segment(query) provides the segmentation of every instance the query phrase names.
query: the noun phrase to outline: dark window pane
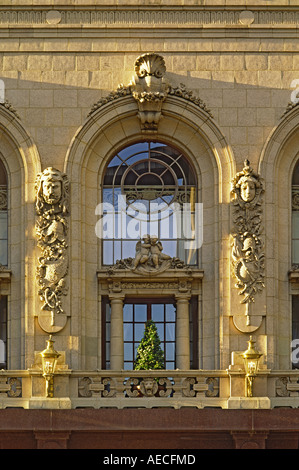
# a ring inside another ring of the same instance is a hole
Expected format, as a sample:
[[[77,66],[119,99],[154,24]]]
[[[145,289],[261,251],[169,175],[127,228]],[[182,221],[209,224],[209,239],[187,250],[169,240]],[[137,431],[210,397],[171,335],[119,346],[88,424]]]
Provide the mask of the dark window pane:
[[[133,341],[133,324],[131,323],[124,323],[124,341]]]
[[[7,230],[7,211],[1,212],[0,210],[0,239],[7,239],[8,235]]]
[[[173,323],[167,323],[166,326],[166,341],[175,341],[175,324]]]
[[[136,341],[140,342],[143,336],[145,328],[145,326],[144,324],[140,324],[138,323],[139,324],[135,324],[134,333],[134,337],[135,341]]]
[[[133,305],[131,304],[125,304],[123,308],[123,318],[125,322],[132,322],[133,320]]]
[[[135,321],[140,322],[146,322],[147,320],[147,305],[143,304],[135,304],[134,307],[134,313],[135,313],[134,317]]]
[[[0,296],[0,368],[5,369],[7,368],[7,358],[6,354],[7,354],[6,350],[7,346],[7,296]]]
[[[0,240],[0,263],[3,265],[7,265],[8,261],[7,244],[7,240]]]
[[[131,343],[124,343],[124,360],[127,361],[132,361],[133,359],[133,344]]]
[[[174,305],[170,304],[166,304],[166,320],[167,322],[171,322],[175,321],[175,314],[176,310]]]
[[[164,320],[164,304],[152,304],[151,309],[152,313],[151,317],[154,322],[160,321],[159,322],[165,321]]]
[[[111,265],[113,264],[113,241],[103,240],[103,260],[104,264]]]

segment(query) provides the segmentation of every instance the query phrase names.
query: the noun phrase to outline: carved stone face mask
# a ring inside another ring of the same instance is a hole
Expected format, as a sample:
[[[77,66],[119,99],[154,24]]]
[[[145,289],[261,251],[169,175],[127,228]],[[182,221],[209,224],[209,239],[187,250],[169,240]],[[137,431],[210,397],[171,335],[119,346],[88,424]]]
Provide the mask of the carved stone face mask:
[[[46,203],[51,204],[56,204],[60,201],[62,194],[62,186],[61,181],[60,181],[49,176],[48,178],[44,180],[42,184],[43,194],[44,199]]]
[[[241,198],[246,202],[250,202],[254,199],[256,192],[256,187],[254,181],[247,179],[241,185],[240,190]]]

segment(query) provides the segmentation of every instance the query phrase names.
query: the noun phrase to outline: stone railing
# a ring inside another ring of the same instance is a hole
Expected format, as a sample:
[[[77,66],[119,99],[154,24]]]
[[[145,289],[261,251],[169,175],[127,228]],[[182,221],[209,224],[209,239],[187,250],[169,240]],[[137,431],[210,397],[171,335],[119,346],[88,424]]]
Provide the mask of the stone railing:
[[[82,372],[73,372],[71,380],[77,380],[78,388],[78,398],[71,399],[75,406],[88,406],[92,403],[95,408],[114,406],[120,408],[131,407],[168,407],[179,408],[183,406],[193,406],[201,408],[205,406],[220,406],[219,389],[221,377],[227,377],[227,373],[223,371],[162,371],[122,371],[122,373],[110,371],[92,372],[82,377]]]
[[[243,403],[238,407],[256,408],[260,399],[268,399],[269,408],[282,407],[299,408],[299,370],[279,371],[263,371],[255,378],[253,398],[245,399],[243,392],[244,374],[242,370],[232,373],[228,370],[192,370],[184,371],[180,370],[138,371],[73,371],[64,369],[56,371],[54,379],[54,398],[45,398],[45,381],[40,370],[0,371],[0,409],[11,407],[28,408],[123,408],[151,408],[167,407],[177,409],[184,407],[204,408],[208,407],[229,408],[236,407],[239,399]],[[233,383],[238,380],[241,385],[239,395],[232,391],[237,389]]]

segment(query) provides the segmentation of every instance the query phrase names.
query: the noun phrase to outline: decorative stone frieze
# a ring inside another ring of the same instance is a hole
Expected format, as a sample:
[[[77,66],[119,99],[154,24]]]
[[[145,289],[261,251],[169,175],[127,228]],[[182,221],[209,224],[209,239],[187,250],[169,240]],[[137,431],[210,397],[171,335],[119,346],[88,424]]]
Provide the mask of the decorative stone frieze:
[[[68,247],[67,242],[68,224],[67,220],[69,200],[69,185],[67,176],[55,168],[49,167],[37,176],[36,185],[36,211],[37,215],[36,228],[36,232],[38,239],[38,245],[42,253],[38,260],[37,277],[38,289],[38,293],[42,302],[41,312],[38,316],[39,323],[43,330],[49,333],[54,333],[60,330],[65,326],[66,320],[66,315],[62,303],[62,297],[67,294],[66,277],[68,270]]]
[[[233,208],[233,220],[234,226],[232,235],[233,239],[232,248],[233,274],[237,281],[235,285],[239,292],[238,293],[243,297],[240,303],[245,306],[245,310],[246,324],[238,327],[244,332],[255,331],[257,324],[253,325],[251,315],[250,305],[255,302],[255,297],[264,287],[265,267],[264,269],[265,256],[262,238],[262,201],[261,197],[264,191],[263,183],[261,177],[253,171],[249,161],[245,160],[243,170],[236,175],[232,182]],[[260,318],[257,323],[260,324]]]
[[[54,24],[79,26],[86,25],[101,27],[121,27],[129,23],[133,27],[148,27],[154,25],[174,27],[182,26],[186,27],[202,25],[243,25],[248,27],[248,22],[240,22],[244,16],[244,5],[222,8],[217,5],[217,9],[201,5],[185,6],[183,10],[181,6],[171,5],[171,7],[160,5],[156,6],[151,4],[149,9],[145,4],[141,10],[133,6],[124,8],[118,5],[114,9],[112,4],[109,9],[101,5],[92,5],[92,9],[87,6],[82,10],[79,6],[75,10],[70,7],[63,6],[53,14],[48,5],[30,5],[31,9],[26,9],[24,5],[1,8],[0,17],[0,24],[41,25],[45,26]],[[256,9],[252,8],[252,16],[255,24],[267,25],[280,24],[298,24],[299,14],[294,3],[284,11],[280,8],[274,7],[265,9],[260,6]]]

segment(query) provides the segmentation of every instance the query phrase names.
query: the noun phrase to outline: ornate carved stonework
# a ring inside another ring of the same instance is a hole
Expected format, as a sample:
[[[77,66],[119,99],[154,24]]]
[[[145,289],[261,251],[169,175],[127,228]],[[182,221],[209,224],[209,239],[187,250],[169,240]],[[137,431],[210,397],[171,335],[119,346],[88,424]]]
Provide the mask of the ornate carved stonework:
[[[116,269],[126,269],[138,274],[142,274],[147,275],[151,273],[159,274],[169,269],[182,269],[187,267],[183,261],[178,258],[173,257],[173,258],[163,252],[163,247],[157,236],[144,235],[141,240],[138,241],[136,245],[136,251],[135,258],[128,258],[120,260],[117,260],[114,266],[109,268],[109,274],[113,274]]]
[[[253,171],[248,160],[246,160],[242,171],[236,174],[232,182],[233,208],[233,220],[234,224],[233,233],[232,253],[233,265],[233,273],[237,281],[235,286],[239,291],[239,295],[244,296],[240,303],[245,305],[246,326],[251,328],[245,328],[246,332],[255,328],[252,322],[250,306],[255,300],[255,295],[264,288],[264,261],[265,255],[261,235],[262,231],[261,220],[262,210],[261,205],[262,203],[261,196],[264,191],[263,184],[260,176]]]
[[[68,228],[67,219],[68,213],[69,195],[68,191],[69,185],[67,176],[54,168],[49,167],[37,176],[36,185],[36,212],[38,217],[36,223],[36,231],[38,239],[38,245],[42,253],[38,260],[39,264],[37,270],[38,291],[42,304],[41,312],[38,317],[40,326],[47,332],[54,333],[60,330],[65,326],[66,320],[66,316],[62,304],[62,297],[67,291],[65,278],[68,270],[68,253],[67,236]]]
[[[0,101],[0,106],[2,106],[6,109],[13,113],[19,120],[20,118],[20,117],[17,112],[16,110],[11,103],[7,100],[3,101]]]
[[[211,117],[213,117],[210,111],[202,100],[196,96],[182,83],[178,86],[173,86],[165,79],[166,67],[163,57],[154,53],[146,53],[137,58],[135,62],[135,74],[128,86],[121,84],[118,86],[117,90],[110,93],[105,97],[100,98],[92,107],[88,115],[89,117],[100,108],[108,103],[122,98],[131,94],[136,101],[138,106],[138,115],[141,125],[142,132],[157,132],[157,127],[162,115],[162,105],[168,95],[178,97],[191,102],[207,113]]]
[[[137,58],[135,65],[135,75],[132,80],[131,86],[132,94],[138,105],[139,113],[138,115],[141,123],[141,127],[143,131],[156,131],[161,116],[162,102],[166,99],[169,87],[169,86],[164,77],[166,70],[165,63],[163,57],[153,53],[148,54],[144,54]]]
[[[0,186],[0,211],[6,211],[8,207],[8,196],[7,187],[6,185],[4,186]]]

